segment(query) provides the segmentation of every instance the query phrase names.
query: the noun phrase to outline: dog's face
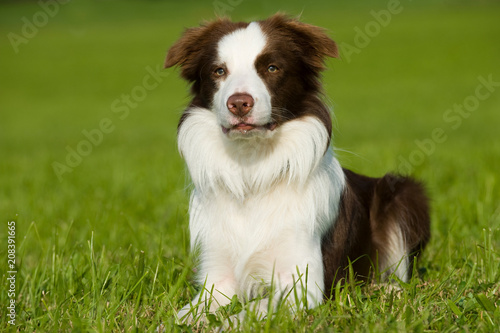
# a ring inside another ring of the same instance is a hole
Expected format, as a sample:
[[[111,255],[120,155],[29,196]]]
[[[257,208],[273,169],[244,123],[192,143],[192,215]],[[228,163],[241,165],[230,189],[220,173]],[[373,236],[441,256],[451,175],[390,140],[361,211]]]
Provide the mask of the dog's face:
[[[192,92],[194,96],[191,106],[206,108],[215,113],[223,134],[231,139],[272,136],[277,128],[287,121],[312,113],[318,113],[307,106],[316,97],[320,87],[318,80],[326,56],[337,57],[337,46],[321,29],[281,15],[276,15],[264,21],[248,23],[236,23],[226,20],[219,20],[200,27],[188,29],[177,43],[169,50],[165,66],[170,67],[178,64],[182,69],[182,76],[192,84]],[[315,114],[331,129],[329,115]]]
[[[212,108],[218,119],[224,133],[231,137],[245,137],[249,135],[264,135],[272,131],[277,126],[272,117],[272,107],[270,89],[272,85],[270,81],[270,74],[278,75],[278,69],[271,73],[270,68],[277,68],[274,64],[269,64],[269,69],[257,64],[266,45],[266,38],[257,23],[251,23],[247,27],[224,36],[217,44],[217,58],[213,65],[213,79],[216,89],[212,99]]]

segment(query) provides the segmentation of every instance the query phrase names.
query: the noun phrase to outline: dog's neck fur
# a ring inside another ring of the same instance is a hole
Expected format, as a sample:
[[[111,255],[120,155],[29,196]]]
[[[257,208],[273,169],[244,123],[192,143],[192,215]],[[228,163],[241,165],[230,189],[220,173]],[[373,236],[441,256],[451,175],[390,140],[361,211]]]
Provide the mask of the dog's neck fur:
[[[210,110],[199,108],[194,108],[189,111],[189,116],[179,130],[178,141],[179,149],[187,164],[192,179],[198,192],[203,195],[217,194],[221,192],[228,192],[239,200],[243,200],[252,193],[263,194],[278,183],[285,183],[298,188],[304,185],[318,166],[325,153],[325,144],[329,139],[329,134],[321,122],[313,117],[308,117],[295,121],[290,121],[279,127],[270,138],[256,138],[230,140],[222,134],[216,118]]]

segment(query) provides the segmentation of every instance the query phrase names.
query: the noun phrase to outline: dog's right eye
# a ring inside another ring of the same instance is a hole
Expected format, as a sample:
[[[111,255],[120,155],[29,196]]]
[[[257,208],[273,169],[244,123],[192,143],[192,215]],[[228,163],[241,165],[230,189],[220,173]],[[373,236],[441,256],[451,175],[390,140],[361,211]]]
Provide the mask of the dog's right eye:
[[[221,76],[225,75],[226,72],[225,71],[223,68],[217,68],[214,73],[218,76],[220,77]]]
[[[270,65],[267,70],[269,71],[267,72],[273,73],[277,72],[279,70],[277,66],[273,65]]]

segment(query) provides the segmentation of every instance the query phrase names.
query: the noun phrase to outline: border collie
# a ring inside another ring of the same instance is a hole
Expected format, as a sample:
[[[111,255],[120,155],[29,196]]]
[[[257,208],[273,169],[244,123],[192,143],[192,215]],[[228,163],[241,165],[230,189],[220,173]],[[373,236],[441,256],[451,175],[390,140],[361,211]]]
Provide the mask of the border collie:
[[[200,251],[198,282],[205,288],[177,316],[193,318],[193,309],[202,304],[202,312],[215,311],[217,307],[229,304],[233,294],[245,301],[258,297],[258,310],[264,314],[282,297],[287,303],[308,308],[316,306],[326,297],[330,297],[333,287],[351,271],[359,278],[367,278],[375,274],[387,280],[392,274],[406,282],[411,276],[414,258],[424,247],[430,236],[428,201],[423,186],[409,178],[388,174],[381,178],[369,178],[342,168],[330,147],[332,127],[329,109],[321,99],[320,75],[327,57],[338,57],[337,45],[322,29],[283,15],[278,14],[262,21],[246,23],[220,19],[185,31],[182,36],[168,51],[165,67],[180,66],[182,77],[191,83],[192,101],[182,115],[178,127],[178,148],[187,165],[194,186],[189,207],[191,247]],[[293,287],[301,299],[296,305],[296,297],[287,295]]]

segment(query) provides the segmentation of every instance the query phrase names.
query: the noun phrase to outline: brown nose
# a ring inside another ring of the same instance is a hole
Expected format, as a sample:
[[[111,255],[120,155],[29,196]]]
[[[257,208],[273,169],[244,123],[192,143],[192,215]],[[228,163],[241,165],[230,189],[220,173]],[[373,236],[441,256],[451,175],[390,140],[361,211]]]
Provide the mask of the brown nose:
[[[237,116],[241,117],[249,113],[252,108],[253,108],[254,104],[254,100],[252,96],[248,94],[244,93],[238,93],[229,97],[227,101],[227,107],[230,112]]]

